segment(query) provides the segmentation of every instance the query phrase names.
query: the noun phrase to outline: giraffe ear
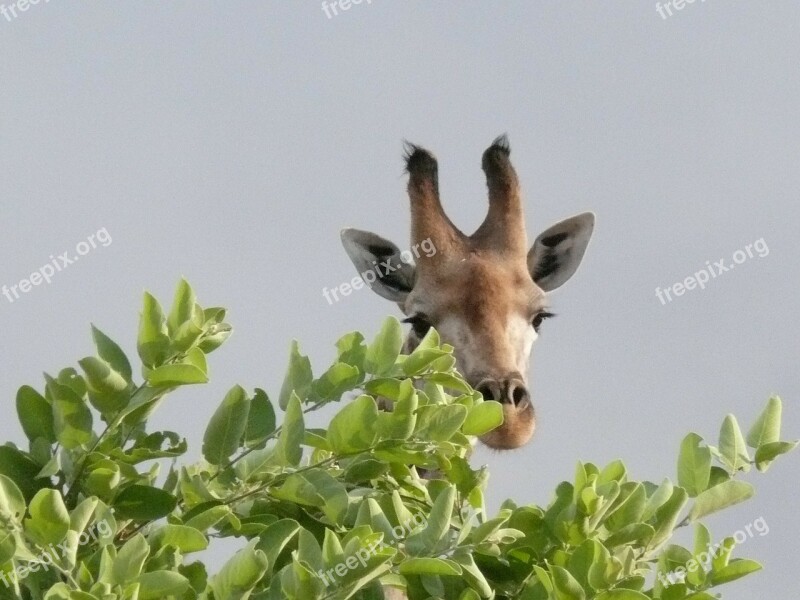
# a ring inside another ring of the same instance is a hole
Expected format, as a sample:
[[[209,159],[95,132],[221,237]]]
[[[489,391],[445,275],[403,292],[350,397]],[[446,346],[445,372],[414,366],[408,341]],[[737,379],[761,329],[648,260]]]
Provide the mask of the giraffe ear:
[[[586,212],[567,219],[549,228],[537,237],[527,256],[528,269],[534,282],[546,292],[556,289],[568,280],[576,271],[582,259],[592,234],[595,220],[594,213]]]
[[[411,262],[411,252],[403,253],[391,242],[373,233],[354,229],[343,229],[341,233],[342,243],[348,255],[365,283],[377,294],[394,302],[403,302],[413,287],[415,279],[415,268]]]

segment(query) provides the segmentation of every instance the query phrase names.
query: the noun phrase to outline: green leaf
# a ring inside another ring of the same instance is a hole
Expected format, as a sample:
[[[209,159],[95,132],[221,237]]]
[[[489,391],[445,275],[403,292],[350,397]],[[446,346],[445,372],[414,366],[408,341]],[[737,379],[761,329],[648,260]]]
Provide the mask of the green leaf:
[[[206,354],[208,354],[214,351],[223,345],[232,334],[233,331],[231,325],[222,322],[221,324],[213,325],[207,330],[197,347]]]
[[[154,520],[165,516],[173,511],[178,501],[174,496],[163,490],[149,486],[136,484],[126,488],[120,492],[113,502],[116,518],[121,519],[144,520]]]
[[[548,572],[538,565],[532,565],[538,581],[548,594],[547,596],[548,600],[554,592],[554,590],[551,576]]]
[[[180,565],[177,570],[188,579],[191,587],[195,595],[187,594],[183,598],[194,598],[199,597],[207,588],[208,577],[205,565],[200,562],[195,562],[187,565]]]
[[[438,359],[451,353],[439,348],[423,348],[417,347],[402,364],[402,369],[405,374],[410,376],[422,374]]]
[[[609,557],[609,553],[599,541],[595,540],[586,540],[579,547],[575,549],[569,559],[568,566],[568,570],[573,576],[582,588],[587,589],[591,586],[589,575],[593,568],[596,569],[600,566],[604,568],[605,564]]]
[[[315,491],[323,500],[323,504],[321,508],[326,517],[333,523],[340,526],[344,526],[344,519],[347,513],[349,503],[349,499],[347,491],[343,483],[325,471],[320,469],[313,469],[303,473],[304,477],[313,487]]]
[[[323,585],[320,579],[309,564],[300,560],[298,556],[289,566],[287,569],[282,570],[279,580],[283,593],[283,598],[300,600],[321,598],[323,594]],[[304,536],[302,536],[303,531],[301,531],[301,541]]]
[[[0,475],[4,476],[13,481],[28,501],[40,490],[50,485],[49,478],[37,478],[41,467],[26,454],[15,448],[7,445],[0,447]]]
[[[747,434],[747,444],[752,448],[757,449],[761,446],[770,443],[779,441],[781,425],[782,403],[780,397],[774,396],[768,400],[767,405]]]
[[[307,429],[304,433],[303,445],[312,448],[328,452],[332,451],[326,437],[327,431],[323,429]]]
[[[750,498],[754,495],[754,487],[750,484],[745,482],[733,480],[729,480],[705,491],[697,497],[689,515],[690,521],[696,521],[701,518],[718,511],[742,502]]]
[[[384,375],[389,373],[397,360],[403,344],[403,335],[402,328],[398,320],[393,317],[389,317],[383,322],[381,330],[367,349],[364,366],[368,373],[376,375]]]
[[[131,401],[126,408],[121,411],[117,418],[122,420],[124,425],[133,427],[147,419],[148,417],[158,406],[162,402],[163,398],[169,390],[165,388],[157,388],[146,386],[140,386],[133,394]]]
[[[798,444],[798,442],[787,442],[779,441],[775,442],[766,443],[758,447],[755,456],[755,460],[757,469],[762,472],[766,471],[773,460],[779,456],[787,453],[793,450]]]
[[[290,544],[301,529],[300,525],[295,521],[291,519],[282,519],[269,525],[259,536],[257,543],[256,548],[264,552],[267,559],[270,565],[275,565],[279,557],[285,548]]]
[[[394,378],[381,377],[383,378],[375,378],[367,380],[364,384],[365,391],[375,396],[381,396],[389,400],[396,401],[401,389],[401,383],[412,380],[408,379],[401,380]]]
[[[681,487],[674,487],[670,498],[660,507],[656,511],[653,525],[656,533],[650,543],[650,546],[657,547],[671,536],[680,513],[688,499],[688,495],[685,489]]]
[[[633,523],[623,527],[607,538],[603,543],[610,548],[617,546],[635,543],[638,545],[647,545],[654,535],[655,531],[653,527],[644,523]]]
[[[322,546],[322,556],[323,562],[327,565],[331,565],[339,563],[344,557],[344,551],[339,538],[335,532],[332,529],[326,528],[324,534]]]
[[[673,493],[673,484],[669,479],[665,478],[659,486],[650,493],[645,510],[642,516],[642,521],[648,521],[655,515],[658,508],[659,508],[670,499]]]
[[[409,558],[400,563],[399,572],[403,575],[431,575],[454,576],[461,575],[462,571],[461,567],[455,562],[450,560],[437,558]]]
[[[721,570],[729,564],[731,554],[736,545],[734,537],[726,537],[718,545],[719,547],[712,561],[712,572],[717,572]]]
[[[374,397],[363,395],[352,401],[334,416],[330,423],[327,434],[327,439],[336,454],[347,454],[361,451],[371,448],[376,443],[377,435],[378,410]]]
[[[73,449],[92,441],[92,415],[84,400],[80,397],[69,387],[60,384],[51,378],[47,377],[47,387],[53,399],[54,428],[58,442],[67,449]]]
[[[499,515],[493,518],[485,520],[473,529],[470,540],[474,544],[478,544],[495,535],[508,521],[511,514],[509,510],[505,509],[500,511]]]
[[[305,429],[302,408],[299,400],[297,396],[293,394],[287,406],[281,432],[276,447],[276,452],[280,459],[280,466],[298,466],[302,457],[302,448],[301,446]]]
[[[189,515],[188,512],[184,517],[185,525],[201,532],[204,532],[220,523],[224,519],[229,517],[232,513],[231,509],[227,506],[218,504],[206,508],[196,513],[197,507],[194,507],[190,518],[186,519]]]
[[[735,472],[741,469],[746,471],[749,470],[749,466],[750,459],[742,432],[734,415],[728,414],[722,424],[719,437],[719,449],[722,462],[728,467],[730,471]]]
[[[392,540],[392,536],[396,540],[404,536],[402,530],[400,535],[394,535],[392,532],[392,525],[376,500],[372,498],[369,498],[360,504],[354,527],[364,526],[368,526],[375,532],[383,534],[383,539],[387,541]]]
[[[178,351],[182,352],[192,348],[204,332],[202,325],[202,318],[198,310],[194,312],[193,318],[180,325],[173,336],[173,347]]]
[[[112,573],[113,581],[118,584],[122,585],[126,585],[131,581],[137,578],[141,573],[145,562],[150,552],[150,547],[143,535],[138,533],[125,542],[113,562]]]
[[[615,460],[610,463],[599,473],[597,481],[597,486],[615,481],[619,483],[624,483],[627,474],[627,470],[624,464],[621,460]]]
[[[341,362],[337,362],[330,367],[321,377],[313,382],[311,388],[311,394],[317,398],[328,400],[339,400],[344,393],[353,389],[359,382],[361,377],[361,373],[358,367]]]
[[[78,374],[74,368],[68,367],[59,371],[56,382],[73,390],[77,396],[82,397],[86,394],[87,390],[86,382],[82,376]],[[49,396],[47,399],[52,400]]]
[[[89,493],[105,498],[109,497],[113,490],[117,488],[121,481],[121,471],[119,466],[111,461],[104,460],[97,465],[91,467],[86,477],[84,484],[84,490]]]
[[[190,321],[192,318],[196,301],[195,293],[189,284],[185,279],[181,279],[177,287],[167,323],[170,334],[175,335],[183,324]]]
[[[427,520],[427,526],[421,530],[409,536],[406,540],[406,551],[413,556],[419,556],[435,552],[440,544],[444,541],[449,530],[456,494],[456,486],[447,486],[436,498]]]
[[[462,434],[480,436],[502,425],[504,418],[502,405],[494,401],[485,401],[475,405],[471,408],[461,429]]]
[[[242,479],[249,480],[274,467],[298,466],[303,454],[302,446],[305,430],[302,407],[296,394],[292,394],[284,418],[276,444],[271,448],[254,452],[240,461],[236,467],[237,472]]]
[[[268,437],[275,432],[276,424],[276,417],[274,409],[268,396],[264,390],[256,388],[252,399],[250,405],[246,428],[242,440],[242,445],[248,448],[260,448],[264,446]]]
[[[16,398],[16,406],[18,417],[27,438],[32,442],[38,438],[42,438],[53,444],[56,440],[53,413],[50,403],[32,387],[26,385],[19,388]]]
[[[298,342],[294,340],[291,346],[289,367],[284,379],[279,396],[279,405],[281,409],[286,410],[290,400],[292,393],[296,393],[298,397],[302,400],[306,399],[310,390],[313,379],[313,375],[309,358],[300,354]]]
[[[88,385],[88,389],[96,393],[115,394],[119,395],[128,389],[129,384],[120,372],[115,371],[109,363],[101,358],[92,356],[79,360],[79,363],[85,374],[85,379]]]
[[[184,385],[207,383],[208,379],[207,374],[202,370],[193,364],[181,363],[161,366],[151,371],[147,375],[147,382],[154,387],[172,387]]]
[[[459,403],[449,405],[431,405],[423,406],[418,409],[417,428],[413,435],[418,438],[442,442],[448,441],[462,428],[467,416],[467,408]]]
[[[0,564],[5,564],[15,556],[17,548],[16,538],[14,532],[7,530],[4,525],[0,524]]]
[[[170,341],[165,317],[162,309],[157,299],[145,291],[137,341],[137,350],[141,360],[148,367],[156,367],[162,364],[169,356]]]
[[[64,539],[70,527],[70,517],[60,492],[50,488],[40,490],[31,501],[29,508],[30,517],[25,520],[26,533],[41,545],[56,544]]]
[[[648,600],[648,596],[640,592],[624,589],[615,589],[603,592],[594,598],[597,600]]]
[[[174,432],[155,432],[137,440],[132,448],[126,449],[114,448],[109,452],[110,457],[117,461],[133,465],[149,460],[161,458],[173,458],[183,455],[187,450],[187,442]]]
[[[353,483],[366,482],[379,477],[389,471],[390,466],[384,462],[369,457],[368,455],[362,454],[354,458],[347,466],[344,475],[345,481]]]
[[[78,361],[84,372],[89,391],[89,399],[93,406],[103,415],[109,415],[114,414],[126,407],[131,398],[129,392],[131,385],[122,374],[115,371],[109,363],[101,358],[93,357],[87,357]]]
[[[585,591],[573,576],[565,568],[555,565],[551,565],[552,579],[556,600],[584,600],[586,597]]]
[[[179,597],[190,588],[189,580],[179,573],[163,570],[159,571],[143,573],[137,580],[139,588],[138,600],[161,600],[165,598]]]
[[[732,559],[728,565],[719,570],[712,571],[711,578],[712,585],[719,585],[730,582],[762,569],[762,565],[755,561],[747,559]]]
[[[149,536],[151,546],[155,547],[172,546],[178,549],[184,554],[205,550],[208,546],[208,541],[205,535],[200,531],[192,526],[172,524],[166,524]]]
[[[721,467],[715,465],[711,467],[708,487],[709,489],[713,487],[731,479],[731,474],[725,469]]]
[[[253,589],[266,572],[268,567],[268,561],[266,555],[262,550],[255,550],[256,540],[251,540],[247,546],[236,553],[209,582],[209,586],[213,592],[215,598],[224,599],[244,599],[250,596],[248,592]]]
[[[97,351],[98,356],[108,363],[114,371],[121,374],[127,382],[132,382],[132,370],[128,358],[119,346],[98,328],[92,325],[92,335]]]
[[[695,497],[707,489],[709,481],[712,457],[710,449],[705,446],[701,446],[703,439],[695,433],[690,433],[684,439],[681,446],[678,462],[678,484],[685,489],[690,497]]]
[[[352,332],[341,337],[336,343],[336,347],[338,351],[338,361],[354,366],[363,371],[367,348],[364,342],[364,338],[362,334],[358,332]]]
[[[711,535],[707,527],[701,523],[695,523],[695,535],[693,553],[695,557],[699,556],[701,553],[706,552],[711,544]]]
[[[641,483],[629,482],[622,484],[620,494],[607,516],[604,523],[609,530],[613,532],[617,531],[630,524],[638,522],[643,515],[646,505],[646,493],[644,487]]]
[[[313,535],[306,529],[301,529],[298,534],[298,544],[296,556],[298,562],[304,563],[313,571],[321,570],[324,566],[322,558],[322,554],[320,546]]]
[[[192,348],[187,351],[181,363],[193,365],[202,372],[207,375],[208,371],[207,359],[203,351],[198,348]]]
[[[26,510],[26,503],[23,494],[13,480],[6,476],[0,474],[0,514],[2,514],[7,518],[18,521],[22,518]]]
[[[274,487],[271,491],[271,495],[280,500],[283,500],[291,504],[314,507],[322,507],[324,503],[322,496],[318,493],[315,487],[306,476],[305,472],[301,473],[295,473],[288,475],[279,487]]]
[[[213,465],[220,466],[227,464],[228,460],[237,450],[240,446],[240,441],[245,431],[250,408],[250,400],[242,386],[235,385],[227,394],[211,418],[205,431],[202,449],[204,458]]]
[[[475,393],[471,386],[457,373],[439,372],[434,372],[425,376],[425,381],[440,384],[444,389],[470,395]]]
[[[84,531],[94,515],[99,503],[99,498],[89,497],[80,502],[70,514],[70,530],[80,533]],[[111,528],[108,522],[106,522],[107,525]]]
[[[695,523],[695,534],[692,560],[695,562],[693,566],[690,560],[686,565],[688,573],[687,572],[686,581],[696,588],[702,588],[706,580],[707,574],[706,570],[703,565],[707,562],[710,570],[710,560],[708,550],[711,546],[711,535],[707,528],[701,523]],[[701,556],[705,556],[705,559],[700,559]],[[700,564],[700,568],[696,567]]]
[[[419,403],[419,397],[411,379],[406,379],[399,383],[393,408],[391,412],[381,411],[378,416],[378,429],[381,439],[388,439],[403,440],[408,439],[415,430],[417,417],[416,413]]]
[[[462,568],[462,578],[471,588],[478,592],[473,596],[466,596],[462,595],[458,600],[464,600],[468,598],[489,598],[495,593],[483,573],[477,565],[472,555],[469,551],[463,549],[459,549],[454,552],[452,559]]]
[[[87,599],[85,593],[81,592],[73,592],[67,584],[62,582],[57,583],[49,589],[44,597],[44,600],[71,600],[79,598],[82,600],[96,600],[96,596],[91,596]],[[82,596],[77,596],[77,594],[81,594]]]
[[[204,324],[222,324],[224,321],[227,314],[227,310],[222,307],[210,307],[203,310],[203,318]]]
[[[386,547],[385,548],[372,550],[366,558],[359,556],[359,565],[354,569],[348,570],[341,579],[332,578],[330,587],[340,587],[352,590],[358,590],[362,592],[357,597],[366,600],[384,600],[383,591],[378,579],[390,569],[392,560],[397,553],[394,548]],[[395,575],[399,578],[403,576]]]

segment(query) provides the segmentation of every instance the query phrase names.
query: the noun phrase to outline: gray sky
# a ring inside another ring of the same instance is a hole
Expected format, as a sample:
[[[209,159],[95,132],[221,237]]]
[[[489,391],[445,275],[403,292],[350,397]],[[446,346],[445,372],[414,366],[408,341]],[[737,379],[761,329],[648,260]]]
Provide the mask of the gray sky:
[[[228,305],[236,335],[211,360],[211,385],[180,392],[155,416],[151,426],[181,431],[197,452],[205,422],[233,383],[279,390],[291,338],[297,338],[319,371],[329,364],[338,335],[356,328],[371,336],[395,306],[364,289],[330,307],[320,292],[355,275],[337,234],[344,225],[372,230],[406,247],[408,214],[400,141],[406,137],[438,154],[443,201],[456,224],[471,232],[487,208],[479,155],[496,135],[507,131],[524,188],[530,238],[557,220],[587,209],[598,213],[595,235],[578,274],[551,297],[558,318],[543,325],[531,372],[539,425],[533,444],[504,455],[480,449],[472,461],[492,466],[490,500],[547,503],[557,482],[571,478],[578,459],[604,463],[620,456],[636,478],[675,477],[679,441],[691,429],[715,443],[719,425],[730,410],[748,427],[772,392],[785,398],[784,439],[800,433],[797,296],[800,165],[800,79],[798,75],[800,5],[793,1],[755,2],[712,0],[690,4],[663,20],[652,2],[406,2],[371,0],[328,19],[318,2],[39,3],[10,21],[0,16],[1,282],[10,286],[104,227],[112,238],[12,303],[0,296],[3,360],[0,364],[0,437],[22,442],[13,408],[15,390],[92,352],[89,323],[94,321],[134,356],[137,315],[144,288],[168,302],[180,275],[189,278],[204,305]],[[789,598],[798,593],[796,541],[800,516],[793,503],[800,463],[794,454],[754,479],[759,493],[753,501],[708,521],[716,540],[764,516],[771,532],[746,542],[739,554],[765,562],[766,571],[732,585],[725,598]],[[769,250],[664,305],[654,289],[664,289],[761,238]]]

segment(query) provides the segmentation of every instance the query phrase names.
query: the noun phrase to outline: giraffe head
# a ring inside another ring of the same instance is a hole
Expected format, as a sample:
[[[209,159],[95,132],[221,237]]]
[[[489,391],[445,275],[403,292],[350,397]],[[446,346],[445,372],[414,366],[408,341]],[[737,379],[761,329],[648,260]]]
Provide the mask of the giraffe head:
[[[504,407],[504,424],[480,438],[486,445],[500,450],[520,447],[530,440],[536,424],[527,375],[532,347],[543,321],[549,317],[547,293],[565,283],[578,268],[592,233],[595,215],[586,212],[560,222],[541,233],[528,248],[519,183],[509,158],[511,152],[505,136],[496,139],[483,155],[482,164],[487,180],[489,199],[488,215],[473,235],[464,235],[445,214],[438,194],[437,161],[431,153],[412,144],[407,146],[406,163],[409,176],[408,191],[411,203],[411,250],[400,251],[396,245],[372,233],[351,229],[341,232],[344,247],[362,277],[375,293],[398,304],[411,326],[407,349],[414,349],[430,327],[435,327],[443,341],[453,345],[459,371],[487,399],[499,401]]]

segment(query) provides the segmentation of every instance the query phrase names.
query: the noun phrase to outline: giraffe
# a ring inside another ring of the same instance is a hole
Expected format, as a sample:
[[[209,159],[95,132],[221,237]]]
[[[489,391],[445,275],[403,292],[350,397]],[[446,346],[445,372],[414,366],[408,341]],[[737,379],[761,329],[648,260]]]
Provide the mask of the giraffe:
[[[438,187],[438,166],[434,155],[423,148],[407,142],[405,158],[411,214],[411,245],[417,249],[422,242],[432,243],[436,251],[419,254],[415,265],[394,244],[374,233],[349,228],[341,231],[342,243],[353,264],[374,292],[397,304],[411,326],[403,351],[412,352],[431,326],[436,328],[442,340],[455,348],[456,365],[468,382],[486,398],[503,404],[504,424],[480,438],[489,447],[503,451],[524,446],[532,437],[536,422],[527,376],[532,346],[545,319],[555,316],[549,311],[548,293],[565,283],[578,269],[594,228],[594,213],[587,212],[565,219],[542,232],[528,249],[520,185],[510,159],[510,146],[505,135],[495,139],[482,155],[482,167],[487,179],[489,206],[485,220],[472,235],[465,235],[450,221],[441,204]]]

